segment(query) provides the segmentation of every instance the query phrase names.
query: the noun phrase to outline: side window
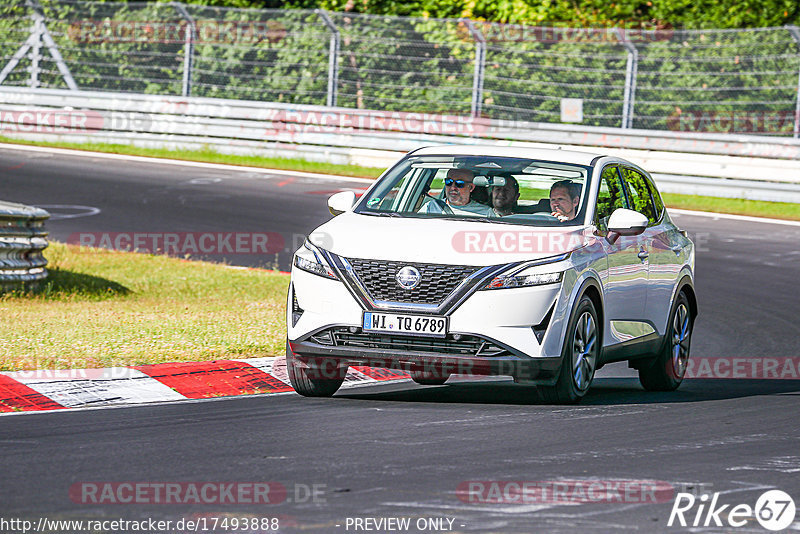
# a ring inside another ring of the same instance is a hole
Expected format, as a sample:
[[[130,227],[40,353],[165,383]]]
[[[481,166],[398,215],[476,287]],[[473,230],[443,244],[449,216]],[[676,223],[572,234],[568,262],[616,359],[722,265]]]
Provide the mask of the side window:
[[[621,187],[617,167],[613,166],[609,167],[605,167],[601,176],[601,181],[598,193],[595,220],[599,230],[606,232],[608,219],[615,209],[624,207],[624,196]]]
[[[449,169],[438,169],[431,182],[429,190],[427,193],[430,196],[441,198],[445,198],[445,190],[444,181],[446,178],[447,173]]]
[[[632,169],[622,168],[620,170],[626,186],[631,209],[643,214],[648,218],[649,225],[655,224],[658,220],[645,177],[640,173]]]
[[[664,210],[664,205],[662,200],[660,194],[655,186],[654,182],[649,177],[645,177],[648,185],[655,208],[656,219],[660,220],[663,214]]]
[[[392,184],[388,183],[384,184],[383,188],[374,192],[372,197],[367,204],[367,209],[379,211],[392,211],[399,210],[404,193],[409,189],[409,185],[420,175],[421,169],[409,169],[406,173],[398,177]]]
[[[417,212],[433,198],[444,198],[444,180],[448,169],[438,169],[435,173],[433,177],[429,176],[431,171],[427,170],[420,175],[420,181],[426,183],[430,180],[430,183],[425,186],[420,183],[420,186],[414,188],[414,192],[417,196],[414,200],[411,206],[411,212]]]

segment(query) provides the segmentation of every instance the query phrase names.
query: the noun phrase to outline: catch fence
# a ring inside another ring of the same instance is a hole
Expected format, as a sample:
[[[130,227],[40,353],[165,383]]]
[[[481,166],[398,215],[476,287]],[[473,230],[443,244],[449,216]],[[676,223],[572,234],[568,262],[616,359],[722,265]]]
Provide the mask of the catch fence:
[[[90,2],[71,0],[6,0],[0,7],[0,86],[203,97],[376,110],[463,115],[493,119],[686,132],[732,133],[799,137],[800,129],[800,33],[795,26],[738,30],[634,30],[622,28],[575,29],[512,25],[469,20],[398,17],[307,10],[222,8],[178,3]]]

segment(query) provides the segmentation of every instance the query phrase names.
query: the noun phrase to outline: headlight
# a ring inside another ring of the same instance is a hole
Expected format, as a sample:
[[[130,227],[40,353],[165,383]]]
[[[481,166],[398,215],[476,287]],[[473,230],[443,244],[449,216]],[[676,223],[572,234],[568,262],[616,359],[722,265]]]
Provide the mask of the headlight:
[[[571,256],[571,252],[532,261],[505,271],[509,274],[500,274],[496,276],[480,289],[482,290],[527,287],[559,283],[562,281],[564,270],[569,268],[569,264],[565,261]],[[552,265],[546,269],[551,269],[556,272],[529,272],[532,270],[544,270],[543,265]]]
[[[323,256],[317,247],[306,240],[302,248],[295,253],[293,265],[302,270],[331,279],[338,280],[338,277]]]
[[[499,276],[494,278],[485,286],[481,289],[499,289],[508,288],[527,287],[557,283],[562,280],[563,272],[549,273],[508,276]]]

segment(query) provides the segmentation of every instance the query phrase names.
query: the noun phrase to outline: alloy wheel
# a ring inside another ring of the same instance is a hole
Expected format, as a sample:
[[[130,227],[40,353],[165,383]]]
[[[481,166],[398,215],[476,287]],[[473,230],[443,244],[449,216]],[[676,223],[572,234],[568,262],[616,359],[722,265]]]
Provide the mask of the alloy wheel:
[[[690,315],[686,305],[682,301],[676,310],[672,325],[671,339],[672,347],[672,362],[674,373],[677,378],[683,378],[686,371],[689,355],[689,348],[691,329]]]
[[[590,385],[597,362],[596,339],[597,330],[593,316],[589,311],[584,311],[577,322],[573,337],[573,378],[576,388],[581,392],[586,390]]]

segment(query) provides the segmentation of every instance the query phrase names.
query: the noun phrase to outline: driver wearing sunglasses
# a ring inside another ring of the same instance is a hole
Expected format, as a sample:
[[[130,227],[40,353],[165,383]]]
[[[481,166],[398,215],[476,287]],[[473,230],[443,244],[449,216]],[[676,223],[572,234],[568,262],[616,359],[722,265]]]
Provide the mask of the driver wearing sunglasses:
[[[482,216],[488,217],[493,216],[493,209],[487,205],[474,201],[470,201],[470,196],[475,187],[473,183],[474,173],[466,169],[450,169],[444,182],[446,195],[446,203],[455,215]],[[420,211],[426,213],[440,213],[444,210],[434,202],[429,202]]]

